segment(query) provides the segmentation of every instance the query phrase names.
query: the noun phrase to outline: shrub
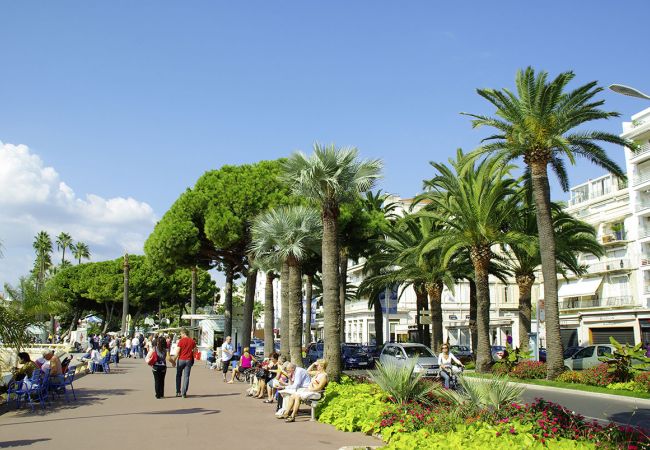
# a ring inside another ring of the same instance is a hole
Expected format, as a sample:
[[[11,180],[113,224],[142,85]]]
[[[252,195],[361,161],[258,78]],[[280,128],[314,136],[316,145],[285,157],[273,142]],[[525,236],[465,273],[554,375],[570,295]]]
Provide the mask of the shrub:
[[[614,376],[608,369],[608,365],[603,363],[589,369],[585,369],[582,373],[582,382],[589,385],[606,387],[609,384],[615,381]]]
[[[637,392],[646,392],[646,387],[642,384],[635,381],[630,381],[623,383],[611,383],[607,385],[607,389],[620,390],[625,390]]]
[[[583,377],[581,372],[577,371],[567,370],[561,374],[555,379],[558,381],[568,383],[583,383]]]
[[[508,381],[507,377],[495,377],[491,379],[473,379],[469,380],[463,377],[459,377],[459,381],[462,388],[460,391],[447,390],[443,390],[439,393],[450,400],[457,405],[472,405],[476,408],[484,408],[496,410],[519,399],[524,390],[524,386],[515,384]]]
[[[448,404],[440,404],[435,406],[425,405],[421,405],[417,403],[410,403],[404,408],[391,407],[382,415],[382,419],[380,423],[382,439],[387,442],[391,440],[393,436],[397,434],[417,431],[424,428],[436,432],[445,432],[454,430],[461,421],[458,415]]]
[[[536,439],[531,432],[532,425],[515,422],[505,423],[494,425],[481,422],[469,425],[459,425],[456,430],[443,433],[433,433],[427,429],[423,429],[414,433],[397,434],[384,449],[389,450],[402,450],[454,449],[475,450],[490,448],[496,449],[509,448],[543,449],[547,448],[562,449],[586,449],[597,448],[592,443],[578,442],[562,438],[556,439],[546,438]]]
[[[508,374],[509,372],[509,366],[504,363],[500,361],[494,364],[491,369],[493,374],[497,376],[504,376]]]
[[[422,379],[422,374],[414,372],[415,367],[417,363],[417,359],[413,359],[403,367],[392,363],[383,364],[376,362],[376,370],[369,373],[372,379],[389,397],[393,402],[402,405],[410,401],[416,401],[425,403],[430,401],[430,394],[435,390],[439,389],[439,385],[425,382]]]
[[[610,336],[610,342],[615,348],[614,352],[608,356],[599,358],[599,360],[605,362],[609,367],[609,371],[613,376],[614,381],[619,382],[627,382],[632,380],[637,372],[644,369],[649,362],[650,364],[650,358],[645,357],[645,351],[642,347],[642,342],[634,346],[626,344],[621,344]]]
[[[316,411],[319,421],[330,424],[343,431],[359,431],[369,434],[377,431],[382,414],[386,409],[386,397],[375,384],[354,384],[344,377],[341,383],[330,382],[327,386],[324,399],[319,404]]]
[[[546,363],[538,361],[526,360],[520,362],[514,367],[510,373],[510,376],[520,379],[542,379],[546,377]]]
[[[645,371],[647,372],[638,372],[634,377],[634,381],[638,383],[643,386],[647,392],[650,392],[650,371]]]

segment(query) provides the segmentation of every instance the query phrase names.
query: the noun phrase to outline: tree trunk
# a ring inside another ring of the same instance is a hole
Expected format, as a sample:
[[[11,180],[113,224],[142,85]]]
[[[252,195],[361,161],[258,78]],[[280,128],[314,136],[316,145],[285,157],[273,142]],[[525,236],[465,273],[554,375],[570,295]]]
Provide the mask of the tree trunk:
[[[289,267],[286,261],[282,264],[280,280],[281,290],[281,307],[280,330],[281,355],[282,353],[288,361],[290,357],[290,340],[289,319],[290,315],[289,310],[290,295],[289,280]]]
[[[125,254],[123,261],[123,302],[121,327],[121,331],[122,335],[127,334],[127,317],[129,313],[129,265],[128,254]]]
[[[191,303],[190,301],[191,307],[191,313],[192,315],[196,314],[196,297],[197,275],[197,267],[198,266],[194,265],[191,270]],[[196,324],[196,320],[191,318],[191,325],[193,328]]]
[[[555,236],[551,212],[550,189],[547,174],[547,161],[538,161],[530,164],[532,178],[533,194],[535,200],[540,249],[544,287],[545,325],[546,334],[545,338],[547,349],[547,378],[551,380],[557,377],[563,370],[563,347],[560,333],[559,312],[557,289],[557,269]]]
[[[470,342],[471,340],[470,347],[472,350],[473,360],[476,361],[478,345],[477,311],[477,291],[476,284],[474,280],[470,278],[468,281],[469,283],[469,320]]]
[[[232,335],[232,323],[233,301],[233,287],[234,271],[231,265],[226,265],[226,277],[224,291],[224,338]]]
[[[492,365],[491,349],[490,342],[489,314],[490,306],[489,279],[488,268],[491,254],[488,246],[482,247],[475,247],[471,249],[471,257],[475,272],[475,278],[477,290],[477,329],[478,335],[476,367],[477,372],[484,373],[489,372]]]
[[[415,290],[416,297],[419,310],[429,311],[428,300],[428,295],[426,289],[422,286],[418,286]],[[420,319],[420,323],[418,327],[418,332],[420,339],[420,343],[428,347],[431,347],[431,337],[430,326],[427,324],[422,324]],[[418,315],[419,318],[419,312]]]
[[[56,332],[55,327],[56,329],[56,320],[54,315],[50,315],[50,327],[53,338],[55,337]]]
[[[323,211],[322,266],[323,305],[324,317],[324,353],[328,364],[327,371],[330,380],[338,382],[341,374],[341,344],[340,340],[341,308],[339,294],[339,282],[338,278],[339,272],[339,257],[337,235],[337,228],[338,208]]]
[[[383,329],[384,331],[383,320],[383,314],[380,300],[378,295],[373,300],[374,319],[375,333],[375,344],[377,347],[381,346],[384,342]]]
[[[273,332],[275,323],[273,282],[275,275],[273,271],[268,271],[266,274],[265,289],[264,316],[264,351],[265,357],[269,357],[274,351],[274,332]]]
[[[434,353],[440,353],[443,340],[442,311],[441,302],[443,283],[438,281],[439,282],[426,283],[426,287],[429,298],[432,322],[432,342],[431,347]]]
[[[529,274],[515,276],[519,291],[519,345],[520,349],[525,350],[529,348],[529,338],[528,336],[531,331],[531,293],[535,278],[534,274]]]
[[[304,345],[307,346],[311,341],[311,323],[312,309],[313,275],[309,274],[305,276],[305,320],[303,332],[304,334]]]
[[[348,249],[342,246],[339,250],[339,263],[340,267],[339,284],[339,296],[341,316],[340,335],[341,343],[346,343],[345,320],[345,309],[346,301],[347,281],[348,259]]]
[[[250,347],[252,328],[252,319],[254,307],[257,275],[257,270],[249,267],[247,275],[245,288],[246,288],[244,301],[243,314],[242,334],[241,342],[242,348]]]
[[[295,257],[288,257],[289,271],[289,342],[291,362],[300,367],[303,367],[302,356],[302,314],[303,310],[302,305],[302,279],[300,266]]]

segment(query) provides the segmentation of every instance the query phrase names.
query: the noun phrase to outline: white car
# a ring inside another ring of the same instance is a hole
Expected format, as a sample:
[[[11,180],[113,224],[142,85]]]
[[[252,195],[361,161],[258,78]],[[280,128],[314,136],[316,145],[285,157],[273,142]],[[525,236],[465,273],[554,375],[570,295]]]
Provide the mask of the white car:
[[[381,364],[391,363],[403,367],[411,359],[417,358],[417,363],[413,372],[422,373],[426,377],[434,377],[438,375],[439,367],[437,356],[434,355],[429,348],[422,344],[412,343],[395,344],[391,343],[384,346],[381,353],[379,360]]]
[[[606,344],[599,344],[585,347],[577,352],[572,357],[564,359],[564,365],[567,369],[574,370],[582,370],[597,366],[603,362],[599,358],[611,356],[615,349],[612,345]]]

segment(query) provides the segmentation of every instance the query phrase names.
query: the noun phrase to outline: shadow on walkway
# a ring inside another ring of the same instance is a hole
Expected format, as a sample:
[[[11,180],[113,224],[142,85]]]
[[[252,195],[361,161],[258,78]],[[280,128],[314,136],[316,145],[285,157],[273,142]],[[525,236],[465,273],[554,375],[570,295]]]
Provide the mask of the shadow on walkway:
[[[10,448],[15,447],[30,446],[35,443],[47,441],[52,440],[49,438],[39,438],[37,439],[17,440],[0,442],[0,448]]]

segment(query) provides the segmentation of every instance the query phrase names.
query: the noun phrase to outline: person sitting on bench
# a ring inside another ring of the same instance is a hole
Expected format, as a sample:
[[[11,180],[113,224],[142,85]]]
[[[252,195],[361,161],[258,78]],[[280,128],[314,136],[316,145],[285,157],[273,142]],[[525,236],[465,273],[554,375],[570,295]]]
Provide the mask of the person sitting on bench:
[[[286,400],[286,404],[284,405],[285,413],[278,418],[284,418],[286,422],[294,422],[301,402],[307,400],[319,400],[322,396],[322,392],[329,381],[326,373],[327,363],[324,359],[319,359],[308,368],[307,372],[311,378],[309,385],[305,388],[300,388]]]

